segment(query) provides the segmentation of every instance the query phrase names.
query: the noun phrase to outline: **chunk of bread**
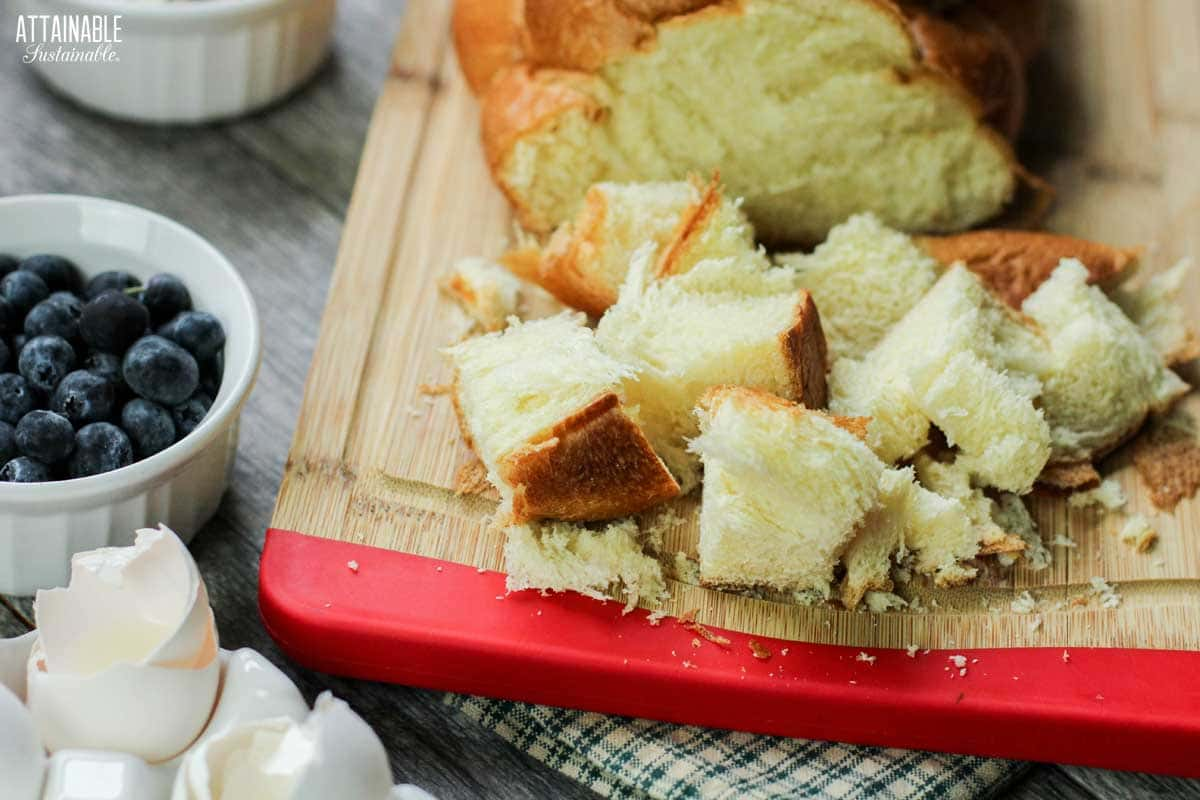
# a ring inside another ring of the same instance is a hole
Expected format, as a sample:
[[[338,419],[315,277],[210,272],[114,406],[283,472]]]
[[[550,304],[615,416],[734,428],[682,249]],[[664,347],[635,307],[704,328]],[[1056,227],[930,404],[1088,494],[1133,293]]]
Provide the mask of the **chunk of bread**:
[[[1089,272],[1079,261],[1066,258],[1023,304],[1021,310],[1038,324],[1049,342],[1049,351],[1040,376],[1043,386],[1041,405],[1050,428],[1054,462],[1089,460],[1102,455],[1136,432],[1149,414],[1167,411],[1188,389],[1188,385],[1164,365],[1162,357],[1128,317],[1099,288],[1088,285]]]
[[[1168,365],[1182,364],[1200,357],[1200,338],[1186,317],[1181,303],[1184,285],[1191,270],[1190,260],[1183,260],[1168,270],[1153,276],[1138,288],[1124,286],[1112,293],[1112,298],[1135,323]]]
[[[513,592],[531,589],[557,592],[572,591],[599,599],[616,596],[625,600],[627,613],[641,601],[658,602],[667,592],[662,568],[656,556],[645,553],[641,534],[635,521],[626,519],[612,522],[597,530],[566,522],[533,523],[511,526],[506,529],[505,555],[506,589]]]
[[[702,457],[705,473],[701,510],[699,551],[701,583],[715,588],[764,588],[828,598],[836,564],[864,517],[877,505],[884,466],[852,430],[861,430],[860,421],[840,421],[763,392],[741,387],[723,386],[710,389],[702,399],[698,413],[701,433],[690,445]]]
[[[830,408],[836,414],[871,417],[867,442],[886,463],[909,459],[927,445],[931,423],[937,425],[951,445],[959,447],[959,463],[982,484],[1020,493],[1028,492],[1050,456],[1049,429],[1034,401],[1041,388],[1036,377],[1044,344],[1012,312],[997,301],[974,274],[959,265],[948,270],[927,293],[862,360],[844,359],[835,362],[830,378]]]
[[[596,337],[600,347],[610,356],[632,367],[637,378],[627,383],[628,402],[636,408],[650,440],[687,492],[699,481],[696,457],[685,450],[685,440],[698,432],[692,409],[710,386],[727,383],[757,388],[821,409],[826,404],[826,348],[820,318],[809,294],[796,288],[790,270],[763,267],[760,262],[737,259],[705,260],[686,273],[663,280],[645,279],[652,253],[642,250],[617,302],[598,323]]]
[[[1019,170],[1006,139],[983,118],[990,111],[971,90],[1008,95],[1020,91],[1020,78],[994,80],[994,70],[1013,69],[1014,54],[991,29],[959,53],[991,48],[1001,57],[977,60],[984,70],[956,69],[957,55],[937,45],[959,37],[915,37],[898,5],[876,0],[746,0],[736,3],[663,1],[635,5],[618,0],[583,3],[525,0],[516,17],[523,21],[521,61],[493,73],[473,63],[476,50],[493,64],[510,52],[512,2],[495,2],[498,41],[481,42],[489,30],[475,24],[457,36],[465,72],[482,88],[482,139],[492,173],[526,227],[545,233],[576,214],[589,186],[599,181],[674,180],[719,168],[732,194],[745,198],[745,210],[764,240],[813,244],[853,212],[871,211],[892,226],[911,231],[947,232],[967,228],[997,214],[1014,194]],[[463,19],[478,19],[481,0],[464,0]]]
[[[444,291],[456,300],[467,315],[485,331],[497,331],[506,327],[508,318],[518,313],[522,281],[500,264],[483,258],[464,258],[458,260],[441,285]]]
[[[1066,235],[1031,231],[997,229],[972,231],[948,236],[924,236],[915,238],[915,244],[946,267],[962,262],[1010,306],[1019,308],[1023,300],[1047,279],[1063,258],[1075,258],[1087,267],[1090,282],[1109,288],[1128,278],[1137,269],[1140,250],[1115,247]]]
[[[560,226],[551,237],[530,277],[566,304],[598,317],[615,302],[636,250],[650,241],[656,247],[652,272],[655,277],[682,274],[702,259],[755,255],[754,233],[736,201],[725,198],[716,179],[705,185],[696,180],[672,182],[602,183],[591,186],[575,219]]]
[[[914,244],[911,238],[882,224],[874,214],[858,214],[833,228],[825,241],[810,254],[796,253],[778,255],[776,261],[797,271],[797,282],[810,292],[821,311],[823,327],[832,357],[862,358],[907,311],[915,305],[936,280],[940,272],[940,264]]]
[[[502,512],[516,522],[545,518],[572,520],[609,519],[634,513],[678,494],[679,488],[622,401],[623,383],[633,372],[602,352],[578,315],[564,314],[542,320],[513,324],[504,331],[469,339],[447,350],[454,368],[454,400],[464,434],[486,468],[503,501]]]
[[[847,547],[843,557],[845,572],[840,588],[840,602],[848,609],[855,609],[869,591],[890,592],[894,587],[890,576],[893,556],[904,558],[906,531],[911,519],[908,508],[913,475],[910,467],[902,470],[886,469],[880,474],[879,500],[876,506],[867,513]]]

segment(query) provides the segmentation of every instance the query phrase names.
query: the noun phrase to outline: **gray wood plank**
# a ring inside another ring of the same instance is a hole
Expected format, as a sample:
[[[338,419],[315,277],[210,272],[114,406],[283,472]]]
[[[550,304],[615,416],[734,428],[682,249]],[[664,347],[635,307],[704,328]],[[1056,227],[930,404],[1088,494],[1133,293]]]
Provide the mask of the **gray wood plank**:
[[[1096,800],[1096,796],[1077,784],[1053,765],[1036,765],[1028,773],[996,795],[1009,800]]]
[[[1140,800],[1144,798],[1176,798],[1183,800],[1190,798],[1200,798],[1200,781],[1138,773],[1112,771],[1070,766],[1060,766],[1061,773],[1076,784],[1102,800]]]

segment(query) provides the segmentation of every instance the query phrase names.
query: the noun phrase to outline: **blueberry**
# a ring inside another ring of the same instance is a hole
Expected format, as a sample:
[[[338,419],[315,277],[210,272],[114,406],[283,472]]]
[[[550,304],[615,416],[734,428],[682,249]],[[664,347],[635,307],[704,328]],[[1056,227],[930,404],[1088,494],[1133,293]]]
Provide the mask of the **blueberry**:
[[[90,300],[84,307],[79,322],[80,334],[84,342],[93,349],[107,352],[122,353],[146,332],[149,321],[149,314],[146,307],[130,296],[115,290],[109,290]]]
[[[28,457],[17,457],[7,462],[0,470],[0,482],[37,483],[51,480],[50,468],[44,464]]]
[[[138,278],[125,271],[115,270],[97,274],[88,283],[83,296],[88,300],[93,299],[106,291],[113,290],[123,292],[127,289],[140,286],[141,284]]]
[[[159,329],[158,334],[173,341],[188,351],[197,359],[202,361],[211,358],[223,347],[225,340],[225,333],[221,324],[212,314],[201,311],[188,311],[179,314]]]
[[[4,297],[17,315],[22,317],[37,304],[48,297],[50,292],[44,281],[36,274],[22,270],[17,270],[6,275],[0,279],[0,296]]]
[[[0,335],[12,333],[21,329],[22,325],[22,315],[4,295],[0,295]]]
[[[0,422],[0,463],[6,463],[12,459],[17,457],[18,453],[15,441],[15,431],[13,426],[6,422]]]
[[[51,410],[63,416],[76,426],[111,419],[116,409],[116,393],[114,384],[104,378],[86,370],[77,370],[65,376],[55,390],[50,403]]]
[[[114,470],[133,463],[133,449],[129,438],[118,426],[105,422],[97,422],[86,425],[75,434],[75,449],[68,466],[69,474],[72,478],[84,477]]]
[[[171,412],[156,403],[140,398],[135,398],[125,405],[121,414],[121,426],[130,438],[137,458],[146,458],[168,447],[176,441],[176,428]]]
[[[20,352],[18,363],[20,373],[33,388],[48,393],[52,392],[65,375],[70,372],[75,363],[75,352],[69,342],[59,336],[41,336],[34,338],[30,338]]]
[[[60,256],[45,254],[36,254],[23,259],[18,265],[18,269],[32,272],[42,279],[50,291],[66,290],[71,291],[78,289],[81,283],[80,273],[77,267],[69,260]]]
[[[17,333],[12,336],[10,343],[11,356],[15,367],[17,360],[29,338],[23,333]]]
[[[224,372],[224,361],[223,352],[218,352],[215,356],[203,362],[199,362],[200,368],[200,390],[214,398],[218,395]]]
[[[44,335],[53,335],[69,340],[74,340],[79,336],[80,318],[79,311],[64,303],[50,298],[39,303],[30,310],[24,321],[24,334],[31,338]]]
[[[8,365],[11,355],[11,351],[9,345],[2,339],[0,339],[0,370],[5,369]]]
[[[213,403],[212,398],[206,394],[199,391],[185,402],[172,408],[171,413],[179,439],[181,439],[189,434],[197,427],[207,414]]]
[[[120,357],[110,353],[95,351],[88,354],[83,361],[83,369],[95,374],[117,386],[123,384],[122,367]]]
[[[184,283],[177,277],[170,274],[163,273],[152,276],[146,283],[141,298],[142,303],[146,306],[150,313],[152,324],[160,325],[170,320],[180,313],[192,309],[192,300],[189,292]]]
[[[47,301],[62,304],[71,309],[77,317],[82,311],[84,301],[79,295],[70,291],[60,290],[52,292]]]
[[[22,417],[34,408],[35,402],[34,393],[26,381],[21,375],[13,373],[0,374],[0,421],[6,422],[13,425],[17,424]]]
[[[24,416],[17,424],[15,430],[15,440],[19,451],[25,456],[49,465],[63,460],[71,453],[75,445],[75,429],[65,417],[51,411],[41,410],[33,410]]]
[[[142,397],[167,406],[172,406],[182,403],[195,392],[199,381],[199,368],[193,356],[177,344],[160,336],[149,335],[140,339],[125,353],[122,368],[125,381],[132,390]]]
[[[17,269],[19,261],[13,256],[4,254],[0,254],[0,277],[1,277]]]

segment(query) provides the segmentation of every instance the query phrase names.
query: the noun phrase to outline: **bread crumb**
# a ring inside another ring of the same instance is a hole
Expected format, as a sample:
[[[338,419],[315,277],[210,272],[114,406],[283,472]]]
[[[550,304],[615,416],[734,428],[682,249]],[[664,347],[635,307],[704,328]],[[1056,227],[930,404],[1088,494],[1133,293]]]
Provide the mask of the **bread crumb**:
[[[860,651],[856,657],[856,661],[863,662],[874,665],[878,657],[867,654],[865,651]]]
[[[483,574],[487,571],[482,567],[478,567],[477,569],[477,573],[479,574]]]
[[[1070,655],[1068,651],[1064,649],[1061,656],[1063,663],[1069,663],[1070,659]]]
[[[682,666],[686,669],[697,669],[697,666],[687,659],[682,662]]]
[[[433,396],[450,394],[453,389],[452,384],[438,384],[422,383],[418,385],[418,392],[423,395],[428,396]]]
[[[357,573],[359,570],[359,563],[355,560],[351,560],[347,562],[347,566],[352,572]]]
[[[1068,505],[1073,508],[1084,508],[1098,505],[1108,511],[1115,511],[1125,506],[1127,501],[1126,497],[1118,481],[1112,478],[1105,478],[1100,485],[1090,490],[1075,492],[1068,497]]]
[[[964,678],[967,674],[967,667],[963,667],[959,669],[959,676]]]
[[[648,615],[647,619],[648,625],[656,627],[660,625],[663,618],[667,616],[666,612],[660,610],[656,610]]]
[[[699,648],[702,644],[700,639],[698,637],[694,637],[691,644],[693,648]]]
[[[781,655],[783,656],[787,656],[789,652],[789,648],[785,648],[787,647],[781,649]]]
[[[1113,609],[1120,605],[1122,598],[1116,591],[1116,587],[1110,584],[1103,578],[1093,576],[1090,581],[1091,587],[1091,594],[1099,598],[1100,604],[1103,608]]]
[[[1042,623],[1042,617],[1036,617],[1029,625],[1029,631],[1031,634],[1036,633],[1041,629]]]
[[[1033,612],[1037,606],[1037,601],[1027,589],[1012,601],[1010,605],[1012,612],[1022,614],[1027,614]]]
[[[772,651],[756,640],[749,640],[748,646],[751,651],[753,656],[757,659],[765,661],[770,659],[772,655]]]
[[[725,648],[731,645],[731,640],[721,635],[715,634],[704,625],[695,621],[695,616],[699,609],[690,609],[683,614],[679,619],[680,626],[687,630],[698,634],[706,640]]]
[[[907,657],[915,659],[918,649],[916,645],[911,644],[906,647],[906,653]]]
[[[435,571],[441,573],[439,572],[443,572],[443,567],[439,565],[440,566],[436,566]]]
[[[965,656],[958,654],[947,657],[957,668],[962,668],[966,666],[967,660]]]
[[[1158,534],[1149,521],[1143,514],[1134,514],[1128,518],[1119,534],[1119,539],[1124,543],[1132,547],[1139,553],[1147,553],[1158,540]]]
[[[1071,537],[1061,534],[1057,534],[1051,541],[1051,545],[1070,548],[1076,548],[1077,546],[1076,542]]]
[[[876,614],[885,612],[892,609],[901,609],[908,606],[908,602],[896,594],[888,592],[872,591],[868,591],[865,595],[865,601],[867,609],[872,613]]]

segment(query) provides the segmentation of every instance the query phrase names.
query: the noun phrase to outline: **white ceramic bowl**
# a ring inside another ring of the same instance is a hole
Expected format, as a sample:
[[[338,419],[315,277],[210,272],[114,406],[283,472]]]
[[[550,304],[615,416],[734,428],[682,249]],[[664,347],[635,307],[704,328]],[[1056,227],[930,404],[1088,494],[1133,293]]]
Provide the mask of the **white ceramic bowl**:
[[[261,353],[258,313],[249,290],[230,262],[200,236],[170,219],[137,207],[103,199],[63,195],[33,195],[0,198],[0,250],[19,257],[41,252],[58,254],[74,260],[87,275],[120,268],[142,277],[165,271],[178,275],[188,287],[196,308],[215,314],[227,332],[223,381],[208,415],[191,434],[165,450],[119,470],[79,479],[32,484],[0,483],[0,593],[21,595],[67,583],[71,554],[104,546],[132,544],[135,529],[165,523],[187,541],[215,512],[230,477],[237,445],[239,416],[256,377]]]
[[[30,65],[57,91],[94,110],[117,118],[156,123],[197,123],[236,116],[263,107],[295,89],[314,73],[329,49],[337,0],[17,0],[18,12],[25,14],[81,15],[120,15],[121,41],[111,46],[117,60],[103,63],[33,60]],[[72,44],[68,47],[89,50],[92,46]]]

